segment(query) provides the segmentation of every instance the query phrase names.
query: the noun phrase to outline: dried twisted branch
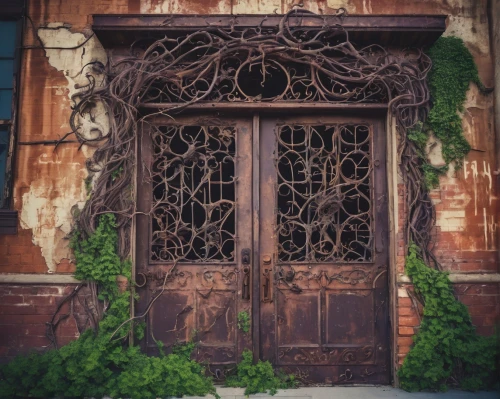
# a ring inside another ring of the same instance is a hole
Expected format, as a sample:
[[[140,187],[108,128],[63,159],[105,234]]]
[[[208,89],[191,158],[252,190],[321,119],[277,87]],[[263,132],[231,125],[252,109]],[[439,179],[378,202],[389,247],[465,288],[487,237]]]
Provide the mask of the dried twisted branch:
[[[426,80],[432,62],[420,49],[401,53],[392,53],[377,44],[357,49],[349,39],[349,34],[341,25],[344,15],[339,16],[339,24],[328,24],[324,17],[301,9],[294,9],[283,16],[278,26],[273,29],[261,27],[239,28],[234,24],[226,28],[212,26],[182,35],[173,34],[151,41],[139,40],[131,46],[130,56],[120,60],[106,71],[94,66],[94,75],[104,74],[103,84],[97,84],[93,74],[87,74],[89,85],[80,88],[71,117],[71,127],[80,143],[97,146],[94,156],[88,160],[87,168],[96,176],[92,194],[78,218],[79,229],[90,235],[95,229],[100,213],[112,212],[116,214],[120,234],[119,251],[122,257],[128,256],[130,251],[130,222],[135,210],[132,186],[135,166],[135,141],[138,134],[138,123],[148,119],[139,113],[141,106],[161,103],[165,106],[158,112],[169,116],[198,102],[276,102],[387,103],[395,119],[400,138],[399,155],[406,188],[406,243],[413,241],[426,251],[425,259],[438,265],[429,247],[435,218],[433,206],[423,181],[423,174],[416,148],[407,138],[407,131],[426,118],[429,106],[429,91]],[[83,133],[81,119],[91,113],[97,103],[103,104],[110,119],[109,131],[95,130],[90,137]],[[300,20],[303,16],[318,18],[324,22],[320,29],[301,27]]]

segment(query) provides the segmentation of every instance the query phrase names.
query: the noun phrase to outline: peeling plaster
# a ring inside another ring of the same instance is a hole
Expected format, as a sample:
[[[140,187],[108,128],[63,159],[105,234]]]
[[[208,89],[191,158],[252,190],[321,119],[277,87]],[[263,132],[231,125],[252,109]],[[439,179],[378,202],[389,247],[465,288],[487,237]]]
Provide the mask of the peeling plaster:
[[[470,17],[466,17],[455,15],[450,15],[449,19],[449,23],[446,30],[442,36],[456,36],[461,38],[468,45],[478,50],[481,54],[485,55],[489,54],[490,49],[489,40],[488,24],[482,23],[478,20]],[[481,37],[481,41],[477,39]]]
[[[75,204],[82,209],[86,198],[84,183],[82,177],[84,170],[80,163],[66,163],[60,167],[63,167],[66,175],[57,187],[54,186],[54,179],[48,177],[36,180],[31,184],[29,192],[25,193],[22,198],[23,205],[20,216],[20,221],[22,229],[32,229],[33,233],[32,242],[41,248],[41,252],[47,264],[48,272],[55,272],[57,264],[63,259],[72,257],[68,245],[68,241],[64,238],[70,233],[72,217],[71,211]],[[56,197],[52,196],[55,189],[62,194]],[[39,164],[45,163],[40,156]]]
[[[203,14],[205,13],[222,14],[231,12],[231,4],[226,0],[142,0],[140,6],[140,12],[144,14],[191,14],[198,13]],[[252,3],[252,6],[248,6],[247,8],[256,8],[257,4]],[[253,11],[254,14],[257,11]]]
[[[75,148],[59,149],[57,153],[40,155],[32,166],[39,170],[42,177],[35,180],[30,184],[29,191],[22,196],[22,208],[20,218],[21,228],[33,230],[32,242],[41,248],[41,252],[46,262],[49,273],[55,272],[59,263],[64,259],[72,258],[66,237],[70,233],[72,225],[72,209],[76,206],[81,209],[86,201],[86,191],[83,179],[88,175],[85,163],[70,161]],[[102,82],[103,75],[96,74],[88,64],[97,61],[106,66],[108,60],[105,50],[94,35],[86,40],[92,34],[72,33],[65,24],[56,22],[48,25],[49,29],[40,28],[38,34],[45,47],[80,47],[73,49],[45,49],[49,64],[57,70],[63,72],[68,83],[66,87],[57,87],[59,95],[67,92],[70,101],[78,96],[78,87],[89,84],[85,74],[91,74],[95,77],[97,86]],[[98,102],[92,112],[92,118],[88,115],[79,118],[80,133],[89,138],[96,137],[96,130],[101,131],[105,136],[109,131],[109,117],[103,104]],[[83,153],[88,159],[93,153],[93,147],[82,146]],[[69,118],[70,112],[65,102],[58,105],[63,107]],[[43,175],[46,170],[52,171],[49,176]]]

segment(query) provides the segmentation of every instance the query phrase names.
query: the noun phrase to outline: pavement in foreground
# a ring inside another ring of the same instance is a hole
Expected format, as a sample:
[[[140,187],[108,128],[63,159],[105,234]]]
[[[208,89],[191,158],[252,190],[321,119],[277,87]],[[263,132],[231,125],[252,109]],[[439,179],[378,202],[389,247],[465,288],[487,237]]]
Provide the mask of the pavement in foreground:
[[[273,398],[280,399],[327,399],[331,398],[346,399],[362,399],[366,398],[381,399],[484,399],[500,399],[500,391],[476,392],[475,393],[462,391],[452,390],[445,393],[429,393],[423,392],[413,393],[409,393],[399,389],[385,386],[379,387],[307,387],[296,389],[279,390]],[[217,387],[217,391],[222,399],[246,399],[243,388],[229,388]],[[264,394],[250,395],[250,398],[271,398],[272,396]],[[201,399],[201,397],[189,397],[189,399]],[[204,398],[214,398],[211,394]]]

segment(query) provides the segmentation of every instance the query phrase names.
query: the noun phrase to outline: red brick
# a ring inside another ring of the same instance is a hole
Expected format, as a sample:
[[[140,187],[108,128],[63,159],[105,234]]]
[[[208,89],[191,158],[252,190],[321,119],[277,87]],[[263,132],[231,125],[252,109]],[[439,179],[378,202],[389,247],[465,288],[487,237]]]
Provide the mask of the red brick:
[[[460,272],[461,271],[466,272],[476,271],[487,270],[487,265],[481,262],[468,262],[464,263],[458,263]]]
[[[399,317],[398,322],[399,322],[399,326],[407,326],[412,327],[419,326],[420,322],[418,318],[415,316],[411,317],[407,317],[401,316],[403,317]]]
[[[23,315],[5,315],[0,318],[0,326],[2,325],[21,324],[25,323],[24,317],[26,317]]]
[[[478,316],[474,316],[470,319],[472,319],[472,322],[476,327],[481,326],[494,326],[496,323],[495,317],[488,317]]]
[[[496,306],[493,304],[487,304],[489,305],[484,305],[468,306],[469,311],[471,315],[472,316],[477,315],[482,316],[489,315],[493,315],[497,314],[498,310]]]
[[[398,329],[400,337],[401,336],[413,336],[414,334],[414,328],[412,327],[408,327],[404,326],[406,327],[399,327]]]
[[[50,341],[44,336],[25,336],[23,337],[19,337],[19,345],[22,347],[36,348],[47,347],[51,345]]]
[[[493,326],[478,326],[477,328],[476,326],[476,331],[479,335],[484,336],[489,336],[493,335],[495,331],[495,327]]]
[[[41,323],[45,324],[46,322],[50,322],[51,316],[52,315],[44,315],[32,314],[28,314],[21,317],[23,317],[23,322],[29,324],[34,324]],[[9,318],[11,317],[10,315]]]
[[[463,295],[459,295],[459,299],[463,304],[468,305],[487,305],[492,304],[492,298],[488,296],[474,295],[476,296]]]
[[[46,332],[46,327],[42,324],[14,324],[10,325],[6,325],[1,328],[5,333],[9,335],[20,336],[45,336]]]
[[[55,313],[56,307],[54,306],[39,306],[35,304],[36,314],[43,315],[52,315]]]
[[[481,286],[482,295],[500,295],[500,290],[499,286],[491,285],[485,285]]]
[[[414,316],[416,313],[414,309],[409,307],[399,307],[398,310],[398,315],[401,316]]]
[[[32,264],[34,260],[34,255],[31,253],[23,253],[25,254],[21,254],[21,264]]]
[[[18,291],[21,293],[25,294],[29,294],[37,296],[40,295],[60,295],[60,290],[58,287],[44,286],[25,286],[21,287],[17,287],[12,289],[16,292]]]
[[[26,302],[34,305],[38,307],[41,306],[46,306],[55,305],[56,301],[56,300],[54,296],[43,296],[39,295],[37,296],[26,296],[25,299]]]
[[[0,304],[23,304],[24,302],[24,296],[18,295],[11,295],[7,296],[4,296],[0,297]]]
[[[398,298],[398,307],[410,307],[412,306],[412,302],[410,298],[404,297],[400,297],[402,298]]]
[[[398,346],[411,346],[414,342],[412,337],[398,337],[397,342]]]
[[[6,252],[10,255],[19,255],[25,253],[27,249],[25,246],[17,245],[9,245],[8,248],[8,252]]]
[[[35,307],[32,305],[7,305],[0,304],[0,314],[9,315],[26,315],[35,313]]]
[[[398,349],[398,354],[406,354],[410,352],[410,346],[399,346]]]

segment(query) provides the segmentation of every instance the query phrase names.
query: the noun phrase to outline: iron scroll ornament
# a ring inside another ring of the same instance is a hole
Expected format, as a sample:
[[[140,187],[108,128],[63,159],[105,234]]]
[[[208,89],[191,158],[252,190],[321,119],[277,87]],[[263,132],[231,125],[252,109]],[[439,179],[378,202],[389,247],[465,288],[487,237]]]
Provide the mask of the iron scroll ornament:
[[[349,39],[349,32],[342,27],[343,16],[338,18],[338,23],[329,23],[323,16],[295,8],[284,15],[276,28],[270,29],[261,27],[239,28],[236,23],[226,27],[207,26],[198,30],[151,40],[139,40],[132,46],[130,55],[107,67],[94,63],[83,68],[90,83],[73,97],[75,104],[70,120],[71,128],[82,144],[92,144],[98,147],[87,166],[90,172],[99,176],[96,180],[92,194],[78,218],[78,225],[82,232],[89,234],[95,230],[100,213],[115,212],[120,233],[119,252],[124,259],[130,252],[130,221],[135,212],[135,199],[130,195],[136,163],[135,154],[135,138],[138,134],[138,122],[147,124],[148,116],[139,117],[139,108],[145,104],[164,102],[166,106],[157,112],[168,115],[203,101],[273,102],[380,103],[388,104],[401,139],[398,151],[402,170],[406,183],[406,243],[412,241],[425,250],[424,258],[437,264],[429,246],[435,217],[434,210],[423,181],[423,176],[416,148],[407,138],[407,131],[427,117],[429,106],[429,91],[426,78],[431,66],[430,58],[418,49],[406,52],[390,52],[378,44],[358,49]],[[111,117],[109,132],[95,128],[91,139],[84,133],[82,116],[91,115],[97,103],[102,103]],[[305,16],[322,20],[324,25],[319,29],[300,26],[300,19]],[[271,77],[280,84],[269,85]]]

